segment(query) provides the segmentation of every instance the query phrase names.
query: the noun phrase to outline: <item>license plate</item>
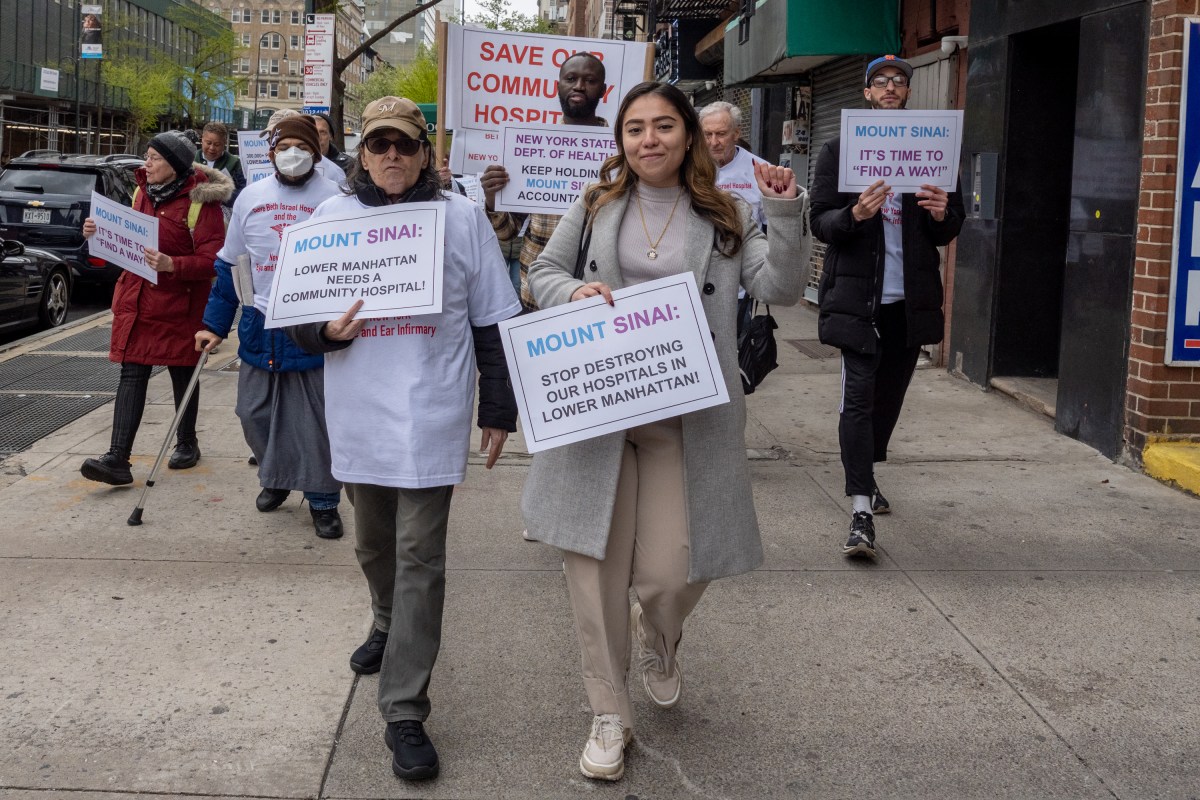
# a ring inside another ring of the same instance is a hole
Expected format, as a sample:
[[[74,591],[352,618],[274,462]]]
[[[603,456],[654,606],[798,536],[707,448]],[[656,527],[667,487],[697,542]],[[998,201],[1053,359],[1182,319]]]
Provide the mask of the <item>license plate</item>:
[[[49,224],[51,220],[51,209],[23,209],[23,222],[37,224]]]

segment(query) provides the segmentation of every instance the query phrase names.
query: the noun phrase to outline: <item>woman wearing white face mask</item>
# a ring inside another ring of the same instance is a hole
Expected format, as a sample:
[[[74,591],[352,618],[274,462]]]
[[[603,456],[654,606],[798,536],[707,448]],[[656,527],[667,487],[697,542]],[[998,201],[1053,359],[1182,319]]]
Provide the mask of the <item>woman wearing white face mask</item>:
[[[275,273],[275,267],[283,228],[306,220],[322,201],[338,194],[338,187],[318,174],[314,166],[320,159],[318,134],[311,118],[297,115],[283,119],[272,132],[270,156],[276,171],[274,176],[249,185],[235,201],[224,245],[217,257],[217,283],[213,286],[204,316],[204,329],[195,334],[196,349],[211,349],[227,337],[240,301],[235,287],[238,256],[249,255],[252,292],[242,291],[239,354],[242,360],[236,409],[246,439],[258,461],[261,490],[255,503],[259,511],[268,512],[280,507],[292,490],[301,490],[308,501],[317,537],[338,538],[343,534],[338,508],[341,484],[332,477],[324,411],[323,357],[302,351],[280,330],[264,329],[264,316]]]

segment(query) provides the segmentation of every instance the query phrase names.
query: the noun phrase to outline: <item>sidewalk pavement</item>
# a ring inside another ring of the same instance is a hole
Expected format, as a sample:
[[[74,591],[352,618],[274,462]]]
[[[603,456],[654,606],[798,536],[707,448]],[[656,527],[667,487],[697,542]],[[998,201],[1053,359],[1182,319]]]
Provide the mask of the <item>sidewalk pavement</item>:
[[[934,368],[918,371],[880,485],[895,511],[877,520],[882,556],[875,566],[847,561],[839,553],[849,525],[835,435],[840,363],[821,354],[810,309],[778,309],[781,365],[749,400],[748,444],[767,558],[760,571],[712,585],[689,623],[681,650],[686,695],[676,710],[660,712],[635,689],[636,732],[624,779],[615,786],[588,781],[576,766],[590,724],[559,556],[547,546],[522,542],[518,498],[529,461],[518,434],[492,472],[475,457],[452,509],[444,647],[433,680],[430,731],[442,758],[439,780],[409,785],[391,775],[372,677],[355,678],[346,660],[369,630],[369,598],[355,559],[350,508],[344,540],[318,540],[296,494],[279,511],[260,515],[252,505],[259,488],[234,412],[234,342],[224,344],[201,380],[200,465],[189,472],[164,472],[149,494],[143,527],[125,525],[172,415],[166,373],[156,377],[135,454],[135,487],[108,488],[80,478],[79,463],[107,449],[112,406],[97,410],[0,465],[0,799],[75,800],[187,797],[236,798],[1194,798],[1200,796],[1200,533],[1196,499],[1106,460],[1092,449],[1054,433],[1048,421]]]

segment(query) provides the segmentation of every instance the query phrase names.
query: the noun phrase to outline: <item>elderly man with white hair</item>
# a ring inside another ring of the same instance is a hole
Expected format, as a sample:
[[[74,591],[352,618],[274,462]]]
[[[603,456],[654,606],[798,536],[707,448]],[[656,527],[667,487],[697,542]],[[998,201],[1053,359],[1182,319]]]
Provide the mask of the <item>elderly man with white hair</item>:
[[[760,226],[765,226],[765,217],[762,209],[761,196],[754,177],[754,164],[766,162],[737,145],[741,129],[742,113],[738,106],[724,101],[717,101],[702,108],[698,112],[703,132],[712,157],[718,166],[717,187],[740,197],[750,205]]]
[[[718,168],[716,183],[718,188],[742,198],[750,205],[755,220],[761,229],[766,227],[766,219],[762,205],[762,197],[754,176],[754,164],[759,163],[768,163],[737,145],[741,128],[742,112],[738,106],[724,101],[716,101],[700,109],[698,113],[702,130],[711,155]],[[750,321],[754,300],[748,296],[744,289],[739,289],[738,330],[739,341],[742,332]]]

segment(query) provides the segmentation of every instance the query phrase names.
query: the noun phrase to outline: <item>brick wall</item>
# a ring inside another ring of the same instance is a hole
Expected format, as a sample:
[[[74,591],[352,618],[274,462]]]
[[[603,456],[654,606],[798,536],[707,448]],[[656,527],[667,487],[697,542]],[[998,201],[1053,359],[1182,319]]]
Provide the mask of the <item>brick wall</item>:
[[[1125,440],[1129,456],[1138,462],[1148,438],[1200,439],[1200,368],[1167,367],[1164,363],[1173,230],[1182,66],[1183,25],[1186,17],[1200,15],[1200,0],[1152,0],[1138,235],[1132,302],[1125,423]]]

